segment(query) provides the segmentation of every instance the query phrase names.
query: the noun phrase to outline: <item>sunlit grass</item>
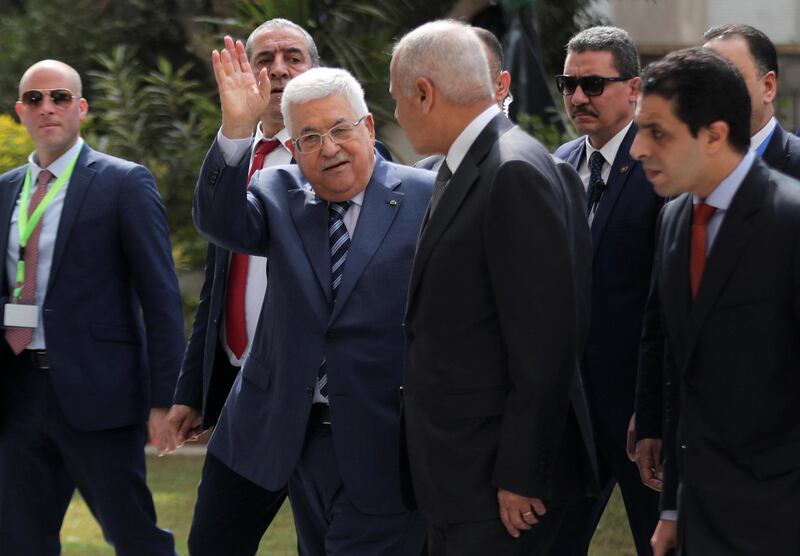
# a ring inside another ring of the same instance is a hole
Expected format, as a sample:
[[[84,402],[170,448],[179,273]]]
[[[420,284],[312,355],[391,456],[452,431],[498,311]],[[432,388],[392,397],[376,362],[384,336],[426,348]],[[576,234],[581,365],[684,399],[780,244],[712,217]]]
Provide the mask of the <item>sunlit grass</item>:
[[[182,556],[189,554],[186,545],[203,458],[194,456],[172,456],[162,458],[148,457],[148,482],[153,492],[160,526],[171,530],[175,536],[177,549]],[[63,556],[114,556],[113,550],[104,540],[100,529],[81,497],[77,493],[70,506],[61,532]],[[593,541],[589,556],[636,556],[619,494],[615,491]],[[286,502],[262,541],[257,555],[288,556],[297,554],[295,536],[290,507]]]

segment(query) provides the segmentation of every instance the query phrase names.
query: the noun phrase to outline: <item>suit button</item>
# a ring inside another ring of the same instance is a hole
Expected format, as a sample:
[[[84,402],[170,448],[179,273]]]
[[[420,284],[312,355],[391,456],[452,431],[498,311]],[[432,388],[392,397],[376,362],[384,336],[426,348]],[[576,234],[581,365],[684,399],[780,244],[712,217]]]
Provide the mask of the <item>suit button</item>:
[[[306,391],[309,396],[313,396],[314,392],[314,387],[308,387],[306,390]]]

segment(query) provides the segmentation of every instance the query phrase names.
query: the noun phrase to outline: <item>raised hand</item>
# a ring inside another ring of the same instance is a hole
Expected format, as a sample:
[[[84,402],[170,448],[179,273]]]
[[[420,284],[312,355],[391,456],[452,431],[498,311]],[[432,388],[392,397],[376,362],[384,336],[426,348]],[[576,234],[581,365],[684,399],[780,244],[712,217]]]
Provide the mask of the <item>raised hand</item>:
[[[224,39],[225,46],[220,53],[215,49],[212,53],[212,65],[219,92],[222,111],[222,132],[224,136],[233,139],[250,137],[257,123],[269,104],[270,98],[270,84],[266,69],[262,69],[258,76],[254,75],[246,55],[244,44],[240,41],[235,42],[227,35]]]

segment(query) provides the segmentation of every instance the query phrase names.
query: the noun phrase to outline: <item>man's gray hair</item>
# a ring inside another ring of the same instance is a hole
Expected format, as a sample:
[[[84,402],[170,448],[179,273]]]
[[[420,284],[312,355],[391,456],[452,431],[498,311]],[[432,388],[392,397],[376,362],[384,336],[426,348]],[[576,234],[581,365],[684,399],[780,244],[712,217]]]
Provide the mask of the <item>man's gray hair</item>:
[[[623,29],[611,26],[596,26],[584,30],[578,33],[570,39],[566,46],[567,53],[580,53],[588,51],[609,51],[612,55],[615,68],[621,76],[638,76],[640,72],[640,62],[636,46],[630,35]]]
[[[281,110],[285,126],[291,136],[295,139],[291,118],[291,106],[327,97],[336,93],[341,94],[349,104],[357,118],[367,114],[368,110],[364,97],[364,92],[362,87],[356,79],[346,70],[337,68],[321,68],[317,67],[309,70],[290,80],[283,92]]]
[[[266,21],[253,30],[248,37],[245,45],[246,53],[248,60],[252,59],[253,51],[253,43],[257,35],[265,31],[281,29],[290,29],[299,33],[305,38],[312,68],[319,66],[319,54],[315,43],[312,37],[304,28],[289,20],[282,18],[275,18]]]
[[[399,88],[404,96],[410,96],[413,92],[414,81],[419,77],[427,78],[445,98],[457,104],[468,105],[486,99],[492,100],[494,96],[488,63],[483,45],[471,27],[454,20],[439,20],[422,25],[408,33],[393,47],[392,60],[398,82],[393,84]]]

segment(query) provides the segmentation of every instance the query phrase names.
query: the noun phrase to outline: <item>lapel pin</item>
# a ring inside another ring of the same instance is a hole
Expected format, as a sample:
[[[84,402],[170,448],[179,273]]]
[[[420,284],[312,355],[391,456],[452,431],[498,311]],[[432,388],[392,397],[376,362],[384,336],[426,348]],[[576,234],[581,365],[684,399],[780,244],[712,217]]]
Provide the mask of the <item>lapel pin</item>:
[[[390,200],[386,203],[390,206],[393,207],[397,206],[398,203],[397,200],[393,199],[391,200]]]
[[[624,165],[619,168],[620,173],[626,173],[630,168],[631,167],[627,164]]]

